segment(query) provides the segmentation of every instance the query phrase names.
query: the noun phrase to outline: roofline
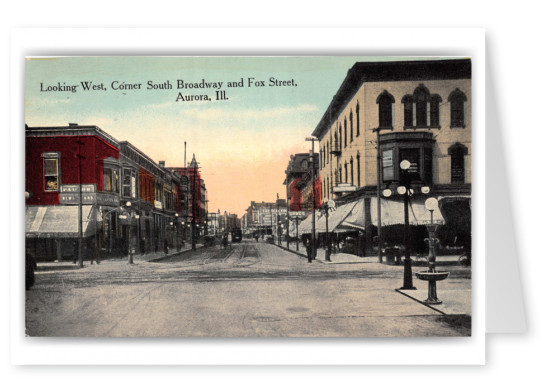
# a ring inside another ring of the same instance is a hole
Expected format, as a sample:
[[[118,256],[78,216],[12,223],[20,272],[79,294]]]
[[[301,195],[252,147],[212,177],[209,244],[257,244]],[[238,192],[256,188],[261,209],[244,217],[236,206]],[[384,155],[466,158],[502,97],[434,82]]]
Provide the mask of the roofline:
[[[343,82],[334,96],[318,124],[312,133],[313,136],[319,138],[334,118],[338,116],[351,97],[356,93],[362,83],[369,82],[400,81],[456,80],[463,79],[471,79],[471,58],[459,58],[458,59],[438,60],[401,61],[379,62],[357,62],[349,70]]]
[[[78,133],[88,131],[97,133],[103,140],[108,142],[120,150],[120,142],[97,126],[93,125],[74,125],[70,126],[62,126],[40,127],[25,127],[25,135],[40,136],[55,136],[55,134],[48,134],[46,133],[67,132],[71,132],[75,133],[74,136],[79,136]],[[84,134],[81,136],[85,136],[88,134]]]

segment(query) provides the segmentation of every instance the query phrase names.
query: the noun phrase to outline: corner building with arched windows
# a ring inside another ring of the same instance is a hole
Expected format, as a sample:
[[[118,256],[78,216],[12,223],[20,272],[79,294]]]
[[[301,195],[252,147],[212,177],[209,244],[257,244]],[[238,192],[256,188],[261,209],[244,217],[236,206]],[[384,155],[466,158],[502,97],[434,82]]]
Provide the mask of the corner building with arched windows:
[[[349,71],[312,134],[319,139],[319,151],[321,195],[323,201],[334,199],[337,206],[333,235],[338,234],[358,239],[358,253],[362,255],[372,250],[377,240],[378,215],[377,210],[377,153],[379,149],[381,190],[391,189],[391,197],[381,197],[381,210],[382,240],[385,245],[403,245],[404,209],[403,197],[396,192],[403,174],[399,167],[400,161],[407,160],[412,164],[408,171],[413,181],[409,209],[413,251],[421,252],[430,215],[423,203],[429,197],[438,198],[439,206],[433,217],[443,224],[438,230],[442,249],[470,246],[471,216],[470,200],[471,196],[471,59],[445,60],[378,62],[358,62]],[[423,185],[430,188],[429,194],[423,194],[420,190]]]

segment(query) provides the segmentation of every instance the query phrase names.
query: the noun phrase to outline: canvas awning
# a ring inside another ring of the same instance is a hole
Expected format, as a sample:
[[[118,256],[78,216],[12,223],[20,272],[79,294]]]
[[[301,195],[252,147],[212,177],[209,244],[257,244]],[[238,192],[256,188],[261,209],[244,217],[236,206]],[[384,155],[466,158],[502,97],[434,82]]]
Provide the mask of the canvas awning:
[[[318,210],[315,214],[316,218],[316,233],[325,233],[327,223],[329,232],[346,231],[350,230],[363,229],[364,211],[363,204],[363,200],[355,201],[339,206],[333,211],[330,212],[326,223],[326,215]],[[299,235],[308,234],[312,232],[312,213],[307,218],[300,223],[298,229]],[[296,236],[294,227],[290,227],[291,236]]]
[[[27,238],[77,238],[79,234],[78,229],[78,205],[56,205],[54,206],[27,206],[25,216],[25,230]],[[82,224],[83,236],[90,236],[94,234],[95,224],[97,216],[96,208],[92,205],[82,205]]]
[[[404,224],[404,202],[401,200],[391,200],[382,198],[381,201],[381,225],[387,225]],[[431,218],[429,210],[427,210],[424,204],[425,199],[412,199],[409,208],[409,221],[411,225],[420,224],[425,224],[429,223]],[[371,213],[371,220],[373,225],[378,225],[377,212],[377,198],[372,196],[370,205]],[[433,213],[433,221],[445,221],[438,207]]]

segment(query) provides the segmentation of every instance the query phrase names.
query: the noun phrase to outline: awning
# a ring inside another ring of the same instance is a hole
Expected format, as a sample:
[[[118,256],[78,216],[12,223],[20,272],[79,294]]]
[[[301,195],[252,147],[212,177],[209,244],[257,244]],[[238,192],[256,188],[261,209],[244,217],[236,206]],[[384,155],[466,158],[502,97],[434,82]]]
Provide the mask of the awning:
[[[345,231],[358,229],[355,225],[361,225],[360,229],[363,229],[364,212],[363,205],[363,200],[355,201],[337,207],[335,211],[330,212],[327,222],[325,214],[318,210],[315,214],[316,218],[316,233],[325,233],[327,223],[329,232]],[[312,232],[312,213],[307,218],[300,223],[298,229],[299,235],[308,234]],[[291,236],[296,236],[294,227],[290,229],[291,233]],[[346,225],[342,223],[346,221]]]
[[[26,206],[25,221],[26,238],[78,238],[78,205],[57,205],[55,206]],[[94,234],[95,224],[97,216],[96,208],[92,205],[82,205],[82,224],[83,236],[90,236]]]
[[[340,227],[352,229],[357,230],[365,230],[365,203],[363,199],[356,202],[356,204],[351,211],[347,217],[341,222]]]
[[[382,198],[381,201],[381,225],[387,225],[404,224],[404,204],[402,200],[391,200]],[[409,207],[409,223],[413,225],[420,224],[422,225],[430,223],[431,218],[429,210],[427,210],[424,204],[425,199],[411,199]],[[371,211],[371,220],[373,225],[378,225],[377,212],[377,198],[372,196],[370,205]],[[433,221],[445,221],[440,211],[438,208],[433,211]]]

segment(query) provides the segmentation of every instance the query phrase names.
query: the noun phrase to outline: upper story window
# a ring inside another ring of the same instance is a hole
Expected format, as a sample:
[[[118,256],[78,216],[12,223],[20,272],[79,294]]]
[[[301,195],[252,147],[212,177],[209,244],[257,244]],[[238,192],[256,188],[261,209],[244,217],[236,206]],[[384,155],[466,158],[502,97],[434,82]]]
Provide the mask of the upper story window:
[[[104,167],[103,174],[104,182],[103,191],[107,192],[118,193],[120,188],[119,169],[115,168]]]
[[[468,148],[461,144],[457,143],[448,148],[448,153],[451,157],[451,183],[465,183],[465,157],[468,152]]]
[[[448,96],[448,102],[450,102],[450,114],[451,120],[450,127],[465,127],[465,103],[467,99],[465,94],[457,88]]]
[[[360,160],[360,154],[358,150],[356,158],[357,160],[357,175],[358,179],[357,184],[358,182],[358,187],[362,186],[361,185],[361,177]]]
[[[136,198],[136,174],[135,170],[128,168],[123,168],[123,174],[122,191],[123,189],[122,195],[125,197]]]
[[[347,145],[347,120],[345,117],[344,122],[344,147],[348,146]]]
[[[356,135],[358,138],[360,135],[360,115],[359,117],[360,108],[359,103],[357,103],[356,108],[356,123],[357,121],[356,130],[357,134]]]
[[[339,125],[339,138],[338,136],[339,144],[339,150],[342,151],[342,126]]]
[[[43,162],[44,166],[43,170],[44,174],[44,191],[59,191],[60,181],[60,157],[59,153],[55,152],[49,153],[43,153]]]
[[[427,109],[428,103],[430,100],[430,93],[427,88],[422,85],[415,89],[413,96],[413,100],[416,106],[415,111],[416,127],[428,127]]]
[[[379,106],[379,128],[384,129],[391,129],[393,126],[393,105],[395,101],[393,96],[385,90],[385,91],[378,96],[376,102]]]
[[[440,96],[435,94],[431,95],[429,91],[423,84],[416,88],[413,95],[406,95],[401,99],[404,106],[404,127],[440,127],[440,116],[439,111],[440,103],[442,100]]]
[[[352,187],[354,184],[354,172],[353,157],[351,157],[350,160],[350,173]]]
[[[354,135],[353,127],[353,114],[351,110],[350,112],[350,117],[349,115],[350,121],[350,143],[352,143]]]

